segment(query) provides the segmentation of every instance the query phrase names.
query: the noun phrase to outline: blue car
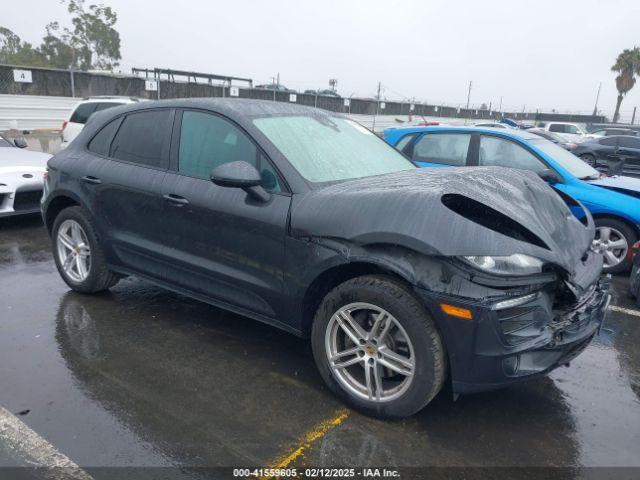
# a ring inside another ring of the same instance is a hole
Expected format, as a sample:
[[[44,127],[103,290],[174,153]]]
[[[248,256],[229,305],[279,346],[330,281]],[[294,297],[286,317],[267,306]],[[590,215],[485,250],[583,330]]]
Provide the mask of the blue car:
[[[632,267],[627,254],[629,249],[640,237],[640,179],[621,176],[606,177],[570,152],[537,135],[520,130],[467,127],[413,127],[391,128],[384,131],[385,140],[422,167],[500,166],[534,171],[560,192],[565,193],[581,202],[592,214],[596,227],[594,246],[604,253],[606,271],[612,273],[627,271]],[[583,210],[577,205],[571,209],[578,218],[585,215]],[[571,198],[565,198],[570,204]]]

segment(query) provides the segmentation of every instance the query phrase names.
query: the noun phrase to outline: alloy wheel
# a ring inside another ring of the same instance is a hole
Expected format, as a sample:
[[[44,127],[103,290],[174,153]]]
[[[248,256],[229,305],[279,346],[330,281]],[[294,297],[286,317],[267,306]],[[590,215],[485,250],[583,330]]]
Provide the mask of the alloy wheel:
[[[604,226],[596,227],[595,237],[593,244],[595,249],[602,252],[604,257],[604,264],[606,268],[614,267],[625,260],[629,246],[625,237],[620,231],[612,227]]]
[[[343,307],[332,316],[327,326],[325,338],[325,348],[330,367],[339,383],[350,393],[360,398],[379,403],[391,401],[401,396],[409,387],[415,373],[416,364],[414,350],[408,335],[394,316],[380,307],[367,303],[352,303]]]
[[[83,282],[89,275],[91,264],[91,252],[86,234],[80,224],[74,220],[68,219],[61,224],[58,230],[56,243],[59,262],[63,271],[70,279],[76,282]]]

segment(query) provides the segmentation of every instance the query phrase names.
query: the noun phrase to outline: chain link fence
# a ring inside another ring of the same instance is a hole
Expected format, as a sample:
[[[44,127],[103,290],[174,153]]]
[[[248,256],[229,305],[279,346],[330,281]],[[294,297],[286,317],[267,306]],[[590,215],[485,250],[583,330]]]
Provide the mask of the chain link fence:
[[[165,79],[155,82],[157,90],[147,90],[146,78],[130,75],[107,74],[73,71],[0,65],[0,94],[19,95],[32,95],[82,98],[93,96],[125,96],[152,99],[200,97],[222,97],[237,96],[241,98],[263,99],[284,102],[294,102],[298,104],[354,115],[385,116],[389,115],[455,119],[486,120],[497,119],[501,116],[532,122],[546,120],[567,121],[585,123],[602,123],[607,119],[603,116],[563,113],[519,112],[499,112],[492,110],[471,108],[467,109],[442,105],[387,101],[376,101],[376,99],[346,98],[304,93],[276,91],[264,89],[235,87],[233,89],[228,85],[220,85],[192,82],[181,82]],[[16,71],[29,72],[24,74],[24,78],[17,78]]]

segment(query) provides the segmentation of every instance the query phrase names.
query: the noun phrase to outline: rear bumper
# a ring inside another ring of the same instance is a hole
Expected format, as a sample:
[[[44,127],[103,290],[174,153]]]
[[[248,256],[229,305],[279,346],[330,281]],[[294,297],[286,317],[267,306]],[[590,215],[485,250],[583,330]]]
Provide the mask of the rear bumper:
[[[608,279],[601,279],[594,284],[577,301],[561,310],[551,310],[553,292],[538,292],[534,298],[516,307],[497,310],[490,305],[473,302],[463,302],[421,290],[417,292],[433,314],[444,338],[449,358],[453,390],[457,393],[470,393],[500,388],[519,381],[546,374],[555,368],[569,362],[584,350],[599,330],[603,322],[610,299],[608,292]],[[450,317],[442,313],[440,302],[451,303],[473,311],[473,320],[466,320]]]

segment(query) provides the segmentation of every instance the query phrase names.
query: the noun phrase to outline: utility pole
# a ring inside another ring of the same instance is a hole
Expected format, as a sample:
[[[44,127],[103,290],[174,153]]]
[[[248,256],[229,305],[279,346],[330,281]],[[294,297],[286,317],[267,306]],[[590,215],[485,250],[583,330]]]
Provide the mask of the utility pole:
[[[472,81],[469,82],[468,93],[467,102],[466,106],[466,110],[470,109],[469,108],[470,101],[470,97],[472,86]]]
[[[594,116],[597,115],[598,104],[600,92],[601,90],[602,82],[600,82],[598,88],[595,103],[593,114]]]
[[[500,115],[502,116],[502,104],[503,98],[501,95],[500,99],[499,110]]]
[[[634,107],[632,116],[631,125],[633,125],[635,120],[636,114],[636,108],[638,107]]]
[[[373,121],[372,126],[372,130],[375,134],[375,130],[376,118],[378,113],[380,100],[381,84],[381,82],[378,82],[377,92],[376,101],[376,107]]]

